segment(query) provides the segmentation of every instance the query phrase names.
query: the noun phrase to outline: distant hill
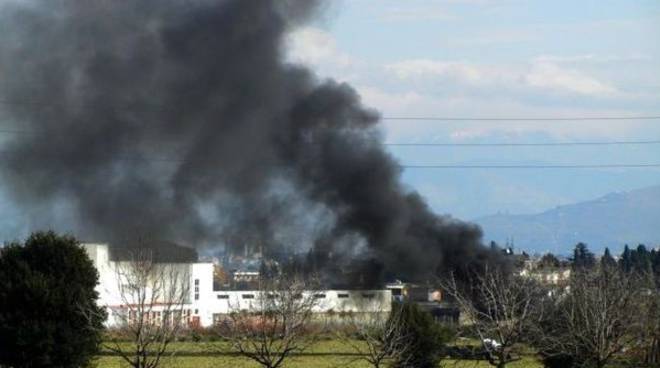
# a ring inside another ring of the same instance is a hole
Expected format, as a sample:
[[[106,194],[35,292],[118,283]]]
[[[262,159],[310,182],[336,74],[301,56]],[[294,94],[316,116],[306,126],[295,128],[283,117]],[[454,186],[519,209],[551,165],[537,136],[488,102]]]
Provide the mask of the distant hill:
[[[563,254],[570,252],[575,244],[581,241],[587,243],[592,251],[601,252],[606,246],[618,253],[624,244],[636,245],[642,243],[651,246],[660,245],[660,185],[627,192],[609,194],[597,199],[558,207],[538,214],[520,215],[497,214],[476,219],[475,222],[482,226],[484,233],[484,240],[488,242],[492,240],[504,245],[508,239],[512,239],[516,248],[539,253],[550,251],[554,253]]]

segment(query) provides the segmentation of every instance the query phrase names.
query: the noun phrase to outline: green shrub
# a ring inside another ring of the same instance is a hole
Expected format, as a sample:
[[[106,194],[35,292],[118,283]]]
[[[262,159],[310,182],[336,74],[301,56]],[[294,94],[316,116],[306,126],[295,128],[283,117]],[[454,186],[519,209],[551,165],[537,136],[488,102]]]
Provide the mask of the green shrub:
[[[95,288],[98,282],[98,273],[87,254],[73,237],[60,236],[52,232],[39,232],[30,236],[24,244],[12,244],[0,249],[0,366],[19,367],[76,367],[87,366],[97,352],[101,341],[105,311],[97,305],[98,294]]]
[[[410,367],[421,368],[433,368],[437,367],[444,354],[446,348],[446,344],[454,338],[454,334],[453,330],[436,322],[432,316],[417,305],[413,303],[393,304],[393,316],[400,312],[400,323],[404,323],[404,330],[412,344],[405,357],[395,363],[395,367],[400,368],[406,368]]]
[[[553,355],[547,356],[542,357],[542,363],[545,368],[568,368],[576,366],[575,362],[573,357],[568,355]]]

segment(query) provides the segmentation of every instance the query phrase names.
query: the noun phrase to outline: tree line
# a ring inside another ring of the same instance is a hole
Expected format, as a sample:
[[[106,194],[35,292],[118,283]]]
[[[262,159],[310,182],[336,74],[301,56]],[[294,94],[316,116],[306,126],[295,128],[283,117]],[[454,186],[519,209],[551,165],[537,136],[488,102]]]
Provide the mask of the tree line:
[[[562,273],[569,269],[569,277],[562,283],[549,282],[533,273],[502,272],[496,268],[474,275],[466,282],[461,282],[449,275],[439,282],[461,308],[466,319],[463,330],[466,335],[478,338],[482,346],[482,355],[492,366],[502,367],[519,360],[532,349],[541,359],[546,367],[604,367],[609,364],[633,367],[660,365],[660,296],[658,289],[660,278],[657,267],[660,255],[656,250],[648,250],[643,244],[634,249],[627,246],[617,260],[607,248],[601,257],[596,257],[583,242],[574,247],[573,256],[565,263],[552,254],[545,254],[538,262],[538,271],[545,275],[549,272]]]
[[[158,262],[144,249],[137,248],[115,267],[121,306],[99,306],[99,274],[86,252],[75,238],[48,232],[39,232],[30,236],[24,243],[14,242],[0,248],[0,368],[67,367],[91,367],[101,351],[111,352],[129,366],[136,368],[155,368],[161,366],[165,358],[176,354],[172,344],[185,334],[198,334],[185,312],[184,305],[189,302],[191,276],[184,267]],[[272,274],[262,280],[249,309],[242,309],[237,306],[212,329],[212,333],[227,343],[231,351],[267,368],[281,367],[294,355],[305,352],[323,334],[331,333],[324,324],[314,320],[314,308],[319,304],[318,293],[310,293],[318,284],[313,278],[284,274]],[[434,323],[430,315],[413,305],[401,305],[390,311],[379,311],[365,318],[349,314],[342,332],[335,335],[364,362],[375,367],[389,366],[427,368],[435,367],[440,358],[440,347],[449,339],[448,330]],[[108,330],[103,324],[110,317],[115,326]],[[227,351],[208,351],[208,353],[227,353]]]
[[[548,253],[538,263],[543,269],[570,269],[570,277],[562,284],[549,284],[521,272],[494,266],[456,278],[450,270],[429,282],[444,292],[444,300],[460,308],[462,323],[458,326],[443,326],[435,322],[432,316],[415,304],[394,304],[391,310],[345,318],[341,328],[327,326],[314,317],[313,311],[318,303],[313,280],[275,272],[260,282],[253,309],[237,309],[217,322],[212,333],[225,341],[232,351],[268,368],[282,367],[294,355],[305,352],[323,334],[332,334],[355,352],[356,358],[371,367],[432,368],[448,355],[484,360],[494,367],[504,367],[532,353],[540,358],[546,367],[603,367],[614,362],[619,366],[660,366],[660,252],[641,245],[635,248],[626,247],[616,259],[607,248],[601,257],[596,257],[586,244],[579,243],[567,263]],[[73,237],[44,232],[31,235],[25,242],[7,244],[0,252],[0,367],[22,368],[35,367],[86,367],[91,365],[101,349],[112,352],[134,368],[157,368],[164,358],[175,353],[171,343],[188,331],[186,324],[189,319],[183,309],[190,295],[189,285],[190,277],[183,269],[156,262],[147,253],[137,250],[130,261],[124,262],[116,269],[123,309],[98,307],[98,273],[85,251]],[[479,344],[478,348],[449,347],[448,343],[458,337],[468,337]],[[119,326],[110,332],[103,326],[110,317]]]

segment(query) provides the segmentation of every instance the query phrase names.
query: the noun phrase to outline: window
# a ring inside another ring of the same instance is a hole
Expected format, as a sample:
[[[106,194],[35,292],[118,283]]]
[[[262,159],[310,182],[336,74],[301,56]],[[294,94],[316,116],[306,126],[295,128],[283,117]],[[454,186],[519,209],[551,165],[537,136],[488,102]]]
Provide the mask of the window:
[[[194,312],[195,315],[199,314],[199,313],[198,309],[195,309]]]
[[[254,295],[252,294],[242,294],[242,298],[245,299],[254,299]]]
[[[345,293],[338,293],[338,298],[349,298],[349,294]]]
[[[321,293],[319,294],[314,294],[314,298],[317,299],[322,299],[326,298],[326,295]]]
[[[197,300],[199,300],[199,293],[195,293],[194,295],[194,299]]]
[[[195,285],[199,285],[199,281],[201,281],[199,279],[195,279],[194,282]]]
[[[229,295],[223,294],[218,294],[217,297],[217,299],[229,299]]]
[[[375,294],[371,293],[366,293],[362,294],[363,297],[369,299],[374,298],[375,296]]]

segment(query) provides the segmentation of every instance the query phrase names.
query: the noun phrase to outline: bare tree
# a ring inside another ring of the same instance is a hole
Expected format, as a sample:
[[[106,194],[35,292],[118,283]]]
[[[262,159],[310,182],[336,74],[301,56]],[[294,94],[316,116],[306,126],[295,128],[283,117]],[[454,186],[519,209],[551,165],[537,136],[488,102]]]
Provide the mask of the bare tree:
[[[352,318],[350,322],[350,332],[341,334],[340,338],[360,357],[356,360],[363,360],[372,367],[377,368],[384,367],[396,362],[405,366],[409,357],[408,353],[412,346],[412,342],[402,319],[403,313],[403,308],[395,308],[390,313],[382,312],[369,313],[359,317]]]
[[[540,326],[538,346],[543,354],[570,357],[576,364],[592,364],[599,368],[604,367],[615,355],[631,345],[635,337],[635,331],[639,326],[638,304],[645,292],[644,282],[638,275],[624,273],[617,267],[600,266],[593,269],[584,269],[572,274],[569,288],[563,292],[555,294],[548,303],[552,313],[548,313]]]
[[[640,293],[636,308],[636,312],[638,319],[636,334],[636,340],[633,345],[638,352],[642,354],[640,361],[649,366],[657,366],[660,362],[660,295],[654,281],[649,275],[650,281],[647,283],[648,287]]]
[[[277,276],[267,280],[261,280],[259,290],[252,296],[247,305],[230,305],[231,312],[219,327],[219,334],[229,340],[233,350],[239,354],[250,359],[267,368],[275,368],[280,366],[293,354],[297,354],[304,351],[315,342],[315,335],[309,331],[311,325],[314,309],[319,303],[323,292],[315,291],[316,282],[306,280],[300,277]]]
[[[482,273],[474,273],[466,285],[460,285],[452,274],[440,282],[443,289],[457,304],[466,317],[470,328],[479,338],[487,361],[492,365],[498,367],[503,367],[507,364],[521,359],[515,348],[519,344],[525,341],[530,329],[539,318],[541,311],[536,303],[544,293],[539,284],[532,279],[523,277],[495,269],[487,269]]]
[[[105,345],[108,349],[116,353],[133,368],[154,368],[159,366],[163,357],[175,354],[167,350],[168,346],[188,323],[190,310],[184,309],[189,300],[190,271],[188,264],[158,263],[154,261],[152,252],[147,249],[131,251],[129,261],[118,262],[115,269],[119,296],[122,304],[111,308],[111,316],[118,325],[121,336],[128,336],[131,340],[132,344],[123,344],[117,338]]]

